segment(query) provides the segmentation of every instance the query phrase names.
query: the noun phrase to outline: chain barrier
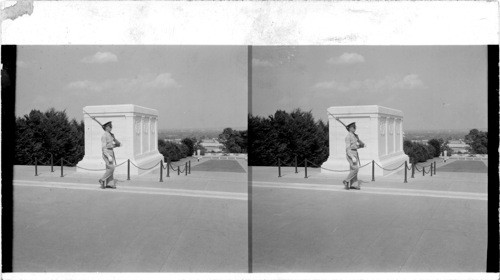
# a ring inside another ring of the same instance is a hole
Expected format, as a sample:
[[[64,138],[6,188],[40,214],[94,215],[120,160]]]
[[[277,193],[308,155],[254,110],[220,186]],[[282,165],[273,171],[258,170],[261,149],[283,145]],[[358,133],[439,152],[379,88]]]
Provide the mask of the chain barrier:
[[[127,160],[123,162],[122,163],[115,166],[116,167],[118,167],[126,163],[127,161]]]
[[[319,168],[318,167],[324,170],[335,172],[350,172],[350,170],[335,170],[326,168],[319,166],[318,165],[313,163],[309,161],[308,161],[311,165],[313,167]]]
[[[78,166],[75,167],[85,170],[92,171],[104,171],[107,169],[93,169],[85,168]]]
[[[406,163],[404,162],[400,165],[397,167],[393,169],[390,169],[384,168],[381,166],[376,162],[374,163],[380,168],[386,171],[394,171],[398,169]]]
[[[37,164],[40,165],[49,165],[50,166],[51,165],[50,160],[48,163],[42,162],[38,160],[37,159]]]
[[[185,173],[183,172],[187,169],[185,169],[185,165],[184,164],[178,165],[174,165],[170,164],[170,167],[172,171],[178,171],[180,173]],[[180,166],[184,166],[184,170],[182,167]],[[175,168],[171,167],[173,166],[177,168]]]
[[[428,165],[424,166],[420,166],[422,169],[416,164],[410,164],[406,161],[402,162],[401,164],[394,168],[385,168],[373,160],[361,165],[358,169],[364,168],[369,165],[372,165],[372,181],[375,181],[375,164],[381,169],[387,171],[395,171],[399,169],[403,170],[404,176],[404,183],[408,183],[408,175],[407,170],[411,170],[411,178],[414,178],[415,170],[422,172],[423,177],[426,174],[436,174],[437,165],[436,167],[436,161],[432,162]],[[295,167],[297,172],[297,167],[303,167],[300,165],[304,164],[304,168],[305,174],[304,178],[308,178],[307,173],[307,167],[313,167],[332,172],[348,172],[352,171],[351,169],[345,170],[336,170],[323,167],[316,164],[306,159],[302,162],[293,166],[285,165],[281,163],[280,159],[278,159],[278,177],[282,177],[281,167]],[[427,172],[424,168],[428,168]]]
[[[142,168],[136,165],[131,161],[131,164],[137,168],[141,170],[150,170],[154,168],[160,164],[160,162],[159,162],[153,166],[149,168]],[[118,164],[117,167],[119,166]]]
[[[175,166],[171,164],[169,165],[172,171],[176,171],[178,170],[172,167]],[[176,167],[178,167],[177,165]]]
[[[181,165],[172,167],[170,160],[165,164],[163,160],[159,162],[153,166],[148,168],[141,167],[130,161],[130,158],[121,163],[113,166],[116,168],[128,162],[127,169],[127,180],[130,180],[130,164],[141,170],[151,170],[155,168],[161,164],[160,171],[160,177],[159,182],[163,182],[163,170],[167,168],[167,177],[169,177],[169,167],[174,171],[178,171],[178,174],[185,173],[186,176],[191,173],[191,161],[187,161]],[[59,163],[54,164],[53,158],[51,154],[50,163],[41,162],[35,157],[33,161],[35,166],[35,176],[38,176],[38,165],[48,165],[52,167],[52,172],[54,172],[53,167],[60,166],[61,177],[64,177],[64,166],[74,167],[89,171],[106,171],[108,168],[99,169],[85,168],[77,165],[77,163],[73,163],[63,158],[55,161]],[[31,165],[32,160],[27,164]],[[173,168],[177,166],[177,170]]]
[[[422,172],[422,171],[423,170],[418,168],[418,164],[415,164],[415,168],[417,171]],[[426,166],[422,166],[420,167],[426,168],[432,165],[434,163],[430,163],[432,164]]]
[[[359,167],[359,169],[360,169],[372,163],[370,162],[368,162],[368,163]]]

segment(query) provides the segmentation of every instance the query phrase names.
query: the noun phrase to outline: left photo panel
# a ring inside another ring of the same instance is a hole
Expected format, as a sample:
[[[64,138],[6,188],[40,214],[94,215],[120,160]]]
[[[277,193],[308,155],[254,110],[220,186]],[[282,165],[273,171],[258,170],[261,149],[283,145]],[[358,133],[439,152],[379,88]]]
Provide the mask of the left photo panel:
[[[14,85],[13,128],[10,137],[13,149],[2,151],[11,154],[12,163],[10,167],[13,174],[11,187],[4,183],[2,195],[11,194],[10,207],[4,208],[2,216],[12,220],[11,264],[13,272],[248,272],[248,200],[247,127],[248,105],[248,46],[8,46],[17,56],[13,75],[2,75],[2,87]],[[2,143],[8,135],[2,130]],[[3,114],[7,103],[3,102]]]

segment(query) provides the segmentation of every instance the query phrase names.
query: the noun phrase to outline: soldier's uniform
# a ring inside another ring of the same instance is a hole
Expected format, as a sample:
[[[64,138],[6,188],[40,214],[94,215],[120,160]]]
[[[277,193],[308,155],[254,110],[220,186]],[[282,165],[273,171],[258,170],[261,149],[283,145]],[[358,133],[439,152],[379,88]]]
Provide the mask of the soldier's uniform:
[[[102,155],[105,162],[106,167],[106,171],[102,178],[98,181],[101,183],[101,187],[104,188],[109,185],[110,181],[112,183],[111,187],[115,187],[115,181],[113,176],[116,163],[116,161],[114,153],[113,148],[119,146],[119,143],[109,131],[105,131],[101,138],[102,150]],[[103,125],[104,130],[108,125],[111,125],[111,121]]]
[[[349,189],[352,184],[358,181],[357,176],[359,170],[360,164],[359,158],[358,154],[357,149],[362,147],[358,139],[354,133],[349,131],[349,132],[345,139],[346,147],[346,158],[349,163],[350,167],[350,172],[345,180],[343,181],[346,189]],[[352,123],[347,126],[348,130],[350,126],[355,126],[355,123]]]

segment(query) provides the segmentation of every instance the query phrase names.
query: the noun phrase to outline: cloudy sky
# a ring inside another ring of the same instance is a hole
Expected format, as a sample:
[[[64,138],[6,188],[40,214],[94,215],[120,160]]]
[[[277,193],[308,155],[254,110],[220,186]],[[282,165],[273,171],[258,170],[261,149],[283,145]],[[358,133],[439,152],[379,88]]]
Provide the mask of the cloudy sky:
[[[51,107],[61,110],[66,110],[70,118],[83,119],[82,108],[89,105],[132,104],[157,109],[159,113],[159,129],[200,128],[245,128],[247,124],[247,92],[248,68],[247,47],[195,46],[19,46],[16,91],[16,116],[22,116],[29,113],[32,109],[46,110]]]
[[[487,48],[482,46],[325,46],[301,46],[297,47],[253,47],[252,115],[268,116],[278,109],[289,110],[300,108],[306,111],[311,110],[316,119],[327,119],[326,108],[333,106],[378,105],[402,110],[404,114],[404,128],[410,130],[419,129],[454,129],[487,128]]]

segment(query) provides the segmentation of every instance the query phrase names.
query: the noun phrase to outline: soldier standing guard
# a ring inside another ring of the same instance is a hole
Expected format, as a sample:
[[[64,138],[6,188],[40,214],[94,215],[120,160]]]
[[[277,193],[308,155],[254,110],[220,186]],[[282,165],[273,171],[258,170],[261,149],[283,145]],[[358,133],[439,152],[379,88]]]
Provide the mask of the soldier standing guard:
[[[112,126],[111,122],[108,122],[101,126],[106,131],[101,138],[103,159],[104,159],[106,167],[106,171],[102,178],[99,180],[100,186],[103,190],[107,187],[112,188],[116,188],[116,181],[113,177],[114,169],[115,169],[116,161],[114,153],[113,148],[120,147],[121,143],[117,140],[111,132]],[[112,181],[112,185],[108,184]]]
[[[343,182],[345,189],[350,190],[348,189],[353,188],[359,190],[360,188],[360,183],[357,178],[357,175],[360,167],[360,163],[358,154],[357,149],[365,147],[365,145],[359,138],[355,132],[356,130],[356,126],[355,122],[354,122],[347,125],[346,127],[349,132],[345,139],[346,147],[346,157],[349,163],[350,167],[350,172],[347,177]],[[357,182],[357,186],[352,186],[352,184]]]

